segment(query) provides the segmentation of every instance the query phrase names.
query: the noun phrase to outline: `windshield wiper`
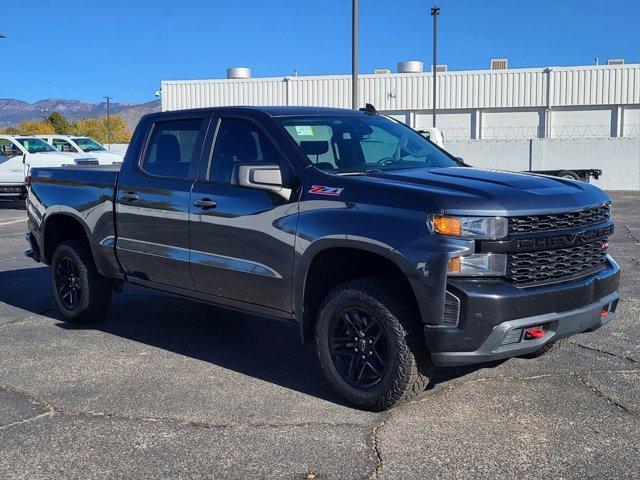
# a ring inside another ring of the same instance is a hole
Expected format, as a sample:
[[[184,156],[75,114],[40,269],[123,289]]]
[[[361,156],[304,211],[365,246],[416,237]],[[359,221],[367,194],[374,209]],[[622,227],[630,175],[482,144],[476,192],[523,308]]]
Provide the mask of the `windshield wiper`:
[[[347,172],[336,173],[338,174],[336,175],[346,175],[344,176],[351,175],[363,175],[373,173],[381,173],[384,171],[383,170],[372,168],[373,169],[368,169],[363,171]]]

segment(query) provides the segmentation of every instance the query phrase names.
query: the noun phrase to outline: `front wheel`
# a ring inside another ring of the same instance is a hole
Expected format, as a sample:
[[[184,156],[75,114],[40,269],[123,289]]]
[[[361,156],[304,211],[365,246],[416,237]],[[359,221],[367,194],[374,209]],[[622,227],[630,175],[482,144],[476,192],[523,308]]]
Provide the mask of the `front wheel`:
[[[96,268],[89,247],[82,241],[68,241],[60,244],[56,249],[53,255],[51,265],[51,278],[55,301],[58,309],[68,322],[75,323],[87,323],[99,320],[105,315],[110,305],[112,294],[112,284],[110,280],[100,275]]]
[[[426,388],[431,368],[430,358],[425,346],[419,320],[415,317],[416,313],[406,307],[409,303],[402,292],[392,283],[381,279],[360,279],[341,284],[329,293],[321,306],[316,325],[316,342],[319,361],[331,385],[347,401],[364,409],[378,411],[387,409],[416,396]]]

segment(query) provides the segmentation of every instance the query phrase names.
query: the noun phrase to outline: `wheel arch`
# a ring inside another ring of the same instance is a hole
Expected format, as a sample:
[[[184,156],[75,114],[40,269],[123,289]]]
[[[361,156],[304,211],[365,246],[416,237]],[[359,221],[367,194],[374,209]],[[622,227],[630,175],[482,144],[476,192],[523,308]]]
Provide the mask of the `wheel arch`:
[[[87,224],[79,217],[71,212],[63,211],[56,211],[47,215],[42,223],[41,246],[42,256],[44,263],[50,264],[55,248],[62,242],[77,239],[82,240],[87,242],[94,256],[95,254],[91,240],[91,233]],[[66,227],[66,231],[61,230]]]
[[[415,303],[416,311],[419,311],[414,284],[416,276],[408,260],[392,247],[381,242],[365,238],[340,236],[323,238],[312,243],[306,250],[298,262],[294,274],[293,294],[295,315],[300,327],[302,342],[312,341],[317,309],[325,295],[338,284],[358,278],[377,276],[396,279],[411,286],[408,292],[411,301]],[[318,291],[318,277],[329,274],[327,281],[321,284]],[[340,266],[340,270],[335,270],[336,265]],[[375,265],[370,262],[375,259]]]

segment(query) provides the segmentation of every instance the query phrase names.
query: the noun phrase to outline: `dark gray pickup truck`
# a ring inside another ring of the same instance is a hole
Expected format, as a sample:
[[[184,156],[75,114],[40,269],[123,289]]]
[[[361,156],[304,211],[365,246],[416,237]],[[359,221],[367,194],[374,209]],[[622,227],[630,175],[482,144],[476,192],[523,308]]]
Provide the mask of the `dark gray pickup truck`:
[[[377,114],[371,106],[361,111],[298,107],[233,107],[159,113],[143,117],[135,132],[121,168],[81,167],[32,169],[28,199],[30,256],[51,266],[51,279],[58,309],[71,322],[95,321],[107,312],[112,292],[127,282],[207,302],[297,323],[304,342],[314,342],[320,363],[333,387],[347,400],[365,409],[382,410],[417,394],[425,388],[432,366],[458,365],[543,354],[565,337],[597,329],[613,319],[618,300],[619,266],[606,252],[613,229],[608,196],[596,187],[574,180],[469,168],[404,125]]]

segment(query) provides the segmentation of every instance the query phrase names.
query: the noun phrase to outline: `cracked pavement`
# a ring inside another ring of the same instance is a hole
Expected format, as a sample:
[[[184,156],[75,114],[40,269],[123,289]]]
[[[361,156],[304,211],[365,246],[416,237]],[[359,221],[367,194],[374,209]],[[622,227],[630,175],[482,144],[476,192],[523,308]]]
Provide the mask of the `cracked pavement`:
[[[310,347],[301,345],[295,327],[131,287],[115,297],[107,320],[82,328],[63,323],[52,302],[47,269],[23,256],[25,221],[0,225],[0,479],[215,478],[306,478],[310,472],[317,478],[391,479],[406,478],[635,478],[640,467],[640,346],[637,333],[640,312],[640,193],[612,192],[616,230],[609,248],[624,271],[617,320],[597,332],[577,336],[545,357],[536,360],[514,359],[496,364],[437,370],[428,391],[415,401],[380,414],[358,411],[342,403],[325,382]],[[25,217],[21,203],[0,201],[0,224]]]

